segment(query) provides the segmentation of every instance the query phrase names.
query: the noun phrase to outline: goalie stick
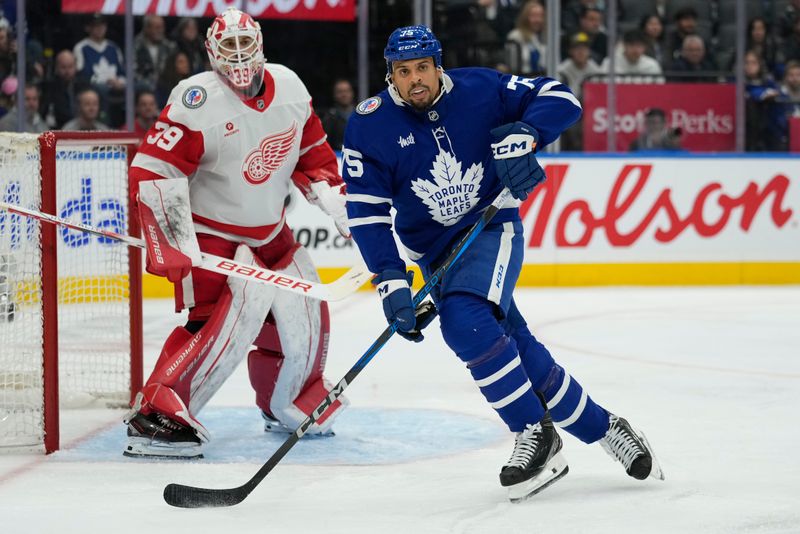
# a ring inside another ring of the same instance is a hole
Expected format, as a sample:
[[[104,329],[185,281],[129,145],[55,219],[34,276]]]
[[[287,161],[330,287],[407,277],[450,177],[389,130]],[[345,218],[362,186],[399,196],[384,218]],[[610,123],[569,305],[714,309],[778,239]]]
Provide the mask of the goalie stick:
[[[344,299],[356,291],[373,276],[362,262],[349,270],[331,284],[308,280],[254,265],[240,263],[233,260],[209,254],[202,253],[202,263],[196,266],[208,271],[274,286],[281,290],[287,291],[322,300],[333,301]],[[140,249],[146,249],[146,243],[142,239],[71,221],[67,219],[0,201],[0,207],[10,212],[29,217],[42,221],[110,238]]]
[[[169,505],[185,508],[216,507],[233,506],[243,501],[253,490],[272,470],[309,429],[342,394],[347,387],[388,341],[397,329],[397,321],[389,325],[316,408],[285,441],[249,481],[239,487],[227,489],[211,489],[172,483],[167,485],[164,490],[164,499]],[[433,273],[413,299],[414,306],[419,308],[425,298],[505,203],[510,195],[510,190],[504,189],[462,239],[441,266]]]

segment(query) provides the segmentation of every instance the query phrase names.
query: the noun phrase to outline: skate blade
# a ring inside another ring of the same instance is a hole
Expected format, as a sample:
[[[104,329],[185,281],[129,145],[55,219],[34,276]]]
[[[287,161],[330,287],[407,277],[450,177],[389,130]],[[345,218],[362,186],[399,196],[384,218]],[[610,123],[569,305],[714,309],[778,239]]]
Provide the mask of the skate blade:
[[[637,433],[644,443],[648,450],[650,454],[651,460],[651,469],[649,477],[659,480],[665,480],[664,474],[651,446],[648,441],[645,435],[641,432],[637,432]]]
[[[551,458],[543,469],[537,476],[508,488],[508,498],[513,503],[518,503],[524,501],[542,491],[566,475],[569,471],[568,464],[563,456],[560,452]]]
[[[195,443],[178,443],[154,441],[148,438],[140,437],[128,437],[129,441],[126,449],[122,454],[127,457],[136,457],[162,459],[174,459],[178,460],[187,459],[202,459],[203,457],[200,445]]]
[[[295,431],[284,425],[278,424],[266,423],[264,429],[265,433],[286,435],[293,434]],[[326,438],[335,436],[335,432],[333,430],[329,430],[323,433],[307,433],[303,435],[303,438]]]

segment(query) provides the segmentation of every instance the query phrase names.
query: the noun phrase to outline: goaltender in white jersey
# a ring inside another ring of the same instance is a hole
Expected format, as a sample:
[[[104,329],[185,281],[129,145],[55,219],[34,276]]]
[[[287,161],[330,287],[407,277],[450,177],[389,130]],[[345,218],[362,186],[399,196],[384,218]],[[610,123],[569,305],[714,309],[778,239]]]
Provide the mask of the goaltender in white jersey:
[[[176,311],[189,309],[188,323],[175,329],[166,341],[154,369],[127,418],[129,442],[124,454],[131,456],[198,457],[209,434],[195,416],[247,354],[250,378],[267,430],[293,431],[331,390],[322,375],[328,344],[329,323],[327,303],[195,268],[201,251],[279,270],[308,279],[318,279],[307,251],[295,241],[285,221],[285,206],[292,187],[297,186],[308,200],[332,216],[341,234],[349,238],[342,178],[338,175],[336,159],[312,106],[310,95],[297,75],[287,67],[265,63],[260,26],[248,15],[229,7],[209,27],[206,44],[213,71],[192,76],[176,85],[157,122],[146,135],[129,170],[147,244],[147,271],[166,277],[175,284]],[[331,435],[330,425],[343,406],[338,401],[311,430],[311,434]]]

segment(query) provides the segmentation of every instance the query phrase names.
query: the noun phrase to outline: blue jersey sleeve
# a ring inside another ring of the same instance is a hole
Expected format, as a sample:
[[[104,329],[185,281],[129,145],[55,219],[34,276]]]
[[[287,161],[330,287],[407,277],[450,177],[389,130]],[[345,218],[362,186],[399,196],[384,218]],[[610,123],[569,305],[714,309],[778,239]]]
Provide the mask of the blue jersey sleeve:
[[[520,120],[534,127],[540,135],[537,151],[554,141],[565,130],[580,119],[582,109],[580,103],[567,86],[556,80],[547,77],[527,78],[514,75],[500,75],[500,98],[504,105],[504,123]]]
[[[391,173],[380,155],[374,148],[374,144],[360,140],[369,137],[369,129],[363,124],[364,120],[354,114],[349,121],[345,136],[342,154],[343,160],[342,176],[347,186],[347,211],[350,230],[370,271],[376,274],[388,269],[404,271],[406,267],[398,252],[393,235],[391,211],[393,197]]]

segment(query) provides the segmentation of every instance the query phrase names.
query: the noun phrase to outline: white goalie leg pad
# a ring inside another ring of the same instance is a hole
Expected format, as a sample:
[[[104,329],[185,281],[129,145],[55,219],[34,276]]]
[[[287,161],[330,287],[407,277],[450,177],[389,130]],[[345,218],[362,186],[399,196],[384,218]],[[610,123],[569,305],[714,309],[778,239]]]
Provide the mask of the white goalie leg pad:
[[[281,291],[276,296],[271,308],[278,334],[283,360],[277,371],[269,403],[271,414],[290,429],[296,429],[317,406],[333,387],[322,376],[327,356],[328,340],[330,327],[327,303],[292,293]],[[292,254],[275,269],[311,280],[319,281],[316,270],[306,249],[299,246]],[[349,402],[341,396],[328,410],[318,423],[311,426],[306,434],[328,434],[335,418]],[[254,385],[266,378],[250,376]]]
[[[189,408],[192,413],[197,414],[243,360],[266,318],[277,292],[277,288],[236,278],[229,277],[227,283],[232,295],[232,301],[229,313],[224,322],[206,357],[200,364],[191,380]],[[234,257],[236,261],[249,264],[258,263],[249,247],[240,244]]]
[[[160,230],[166,238],[169,246],[176,249],[190,258],[194,266],[201,263],[201,253],[193,224],[190,203],[188,180],[184,178],[140,181],[138,199],[140,204],[144,204],[151,211]],[[145,227],[144,232],[153,232]]]

